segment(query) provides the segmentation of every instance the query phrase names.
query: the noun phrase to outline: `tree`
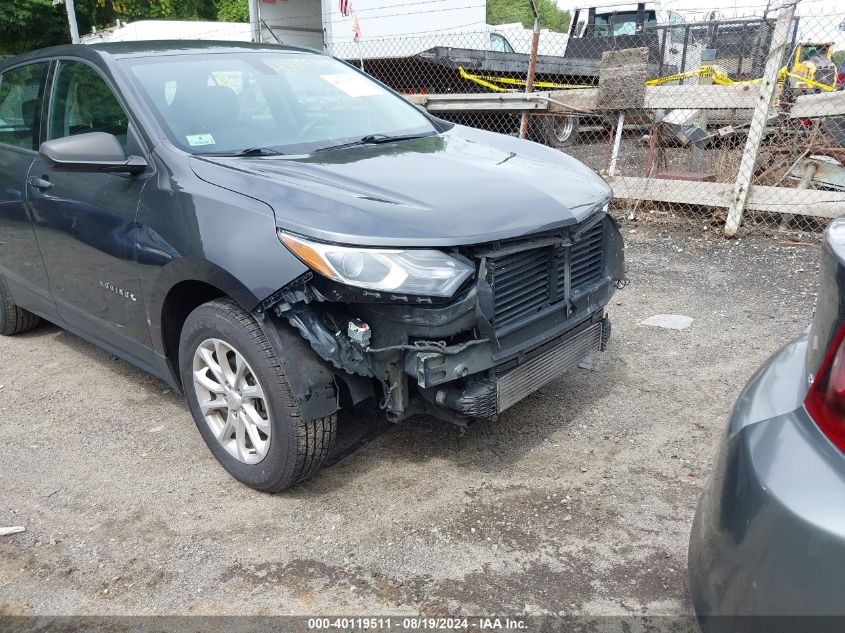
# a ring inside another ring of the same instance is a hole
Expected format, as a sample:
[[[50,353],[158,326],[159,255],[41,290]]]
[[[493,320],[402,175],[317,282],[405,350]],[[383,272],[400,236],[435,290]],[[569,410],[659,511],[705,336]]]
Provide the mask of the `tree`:
[[[57,43],[69,42],[68,27],[64,7],[53,7],[50,0],[2,0],[0,7],[0,54],[15,54],[28,50]]]
[[[216,20],[216,4],[214,0],[95,0],[97,5],[105,10],[103,14],[110,14],[112,18],[108,23],[118,18],[124,21],[147,19]]]
[[[217,20],[225,22],[249,22],[249,13],[247,0],[218,0],[217,5]]]
[[[51,0],[0,0],[0,54],[14,54],[49,45],[69,43],[69,32],[64,4],[53,6]],[[124,22],[148,19],[216,20],[218,12],[217,0],[75,0],[76,14],[80,34],[89,33],[93,27],[102,28],[114,25],[117,19]],[[237,4],[237,0],[220,0],[221,4]],[[247,1],[241,0],[245,9]]]
[[[522,23],[525,28],[533,28],[533,15],[529,0],[487,0],[487,23],[492,25],[517,22]],[[571,17],[568,11],[560,9],[553,0],[535,0],[540,20],[541,27],[560,32],[568,32]]]

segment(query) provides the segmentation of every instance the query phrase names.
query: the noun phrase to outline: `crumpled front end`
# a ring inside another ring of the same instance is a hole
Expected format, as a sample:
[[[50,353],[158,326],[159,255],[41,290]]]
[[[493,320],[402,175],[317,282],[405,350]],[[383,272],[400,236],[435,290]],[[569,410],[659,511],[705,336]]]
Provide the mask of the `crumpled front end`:
[[[390,419],[398,420],[423,411],[462,425],[474,418],[494,417],[585,358],[605,348],[610,334],[610,323],[603,310],[616,288],[626,283],[622,237],[614,220],[601,210],[579,224],[540,234],[451,249],[450,254],[472,264],[476,273],[449,300],[362,290],[334,282],[317,273],[308,273],[274,295],[261,306],[293,325],[321,357],[332,364],[353,395],[352,401],[361,400],[364,381],[368,380],[378,401]]]

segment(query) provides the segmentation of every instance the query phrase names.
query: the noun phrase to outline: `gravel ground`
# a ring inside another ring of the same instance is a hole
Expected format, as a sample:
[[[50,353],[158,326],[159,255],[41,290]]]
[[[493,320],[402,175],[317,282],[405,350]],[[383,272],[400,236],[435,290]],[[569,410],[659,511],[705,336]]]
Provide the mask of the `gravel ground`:
[[[336,461],[306,484],[272,497],[241,487],[220,468],[204,445],[181,398],[160,382],[78,338],[47,324],[23,336],[0,340],[0,525],[26,525],[26,533],[0,538],[0,614],[251,614],[450,613],[689,614],[685,575],[686,546],[692,516],[729,411],[743,384],[766,357],[801,331],[811,317],[817,273],[817,248],[759,236],[732,242],[645,223],[624,225],[632,283],[608,307],[615,328],[608,351],[595,359],[594,369],[572,371],[508,411],[497,423],[479,423],[464,431],[424,417],[389,427],[373,412],[342,413]],[[639,322],[657,313],[681,313],[696,319],[690,328],[679,332],[646,327]]]

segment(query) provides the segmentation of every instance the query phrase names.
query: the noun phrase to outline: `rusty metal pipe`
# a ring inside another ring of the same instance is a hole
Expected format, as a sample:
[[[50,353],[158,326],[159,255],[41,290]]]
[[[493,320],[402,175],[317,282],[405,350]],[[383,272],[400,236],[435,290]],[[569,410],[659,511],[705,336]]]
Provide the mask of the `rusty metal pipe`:
[[[525,92],[529,93],[533,92],[540,34],[540,25],[539,16],[533,0],[531,0],[531,6],[534,16],[532,40],[528,71]],[[522,114],[519,137],[523,139],[527,138],[529,115],[527,111]]]

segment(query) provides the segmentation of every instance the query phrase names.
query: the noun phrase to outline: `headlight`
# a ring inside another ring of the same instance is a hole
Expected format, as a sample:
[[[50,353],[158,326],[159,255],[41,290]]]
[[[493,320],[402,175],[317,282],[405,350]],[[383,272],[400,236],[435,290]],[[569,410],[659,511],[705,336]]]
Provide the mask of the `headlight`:
[[[404,294],[443,297],[451,297],[464,281],[473,274],[474,269],[468,264],[436,250],[360,248],[335,245],[312,241],[280,231],[279,238],[288,249],[313,270],[340,283],[367,289]]]

